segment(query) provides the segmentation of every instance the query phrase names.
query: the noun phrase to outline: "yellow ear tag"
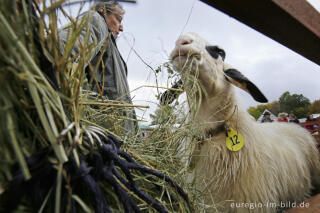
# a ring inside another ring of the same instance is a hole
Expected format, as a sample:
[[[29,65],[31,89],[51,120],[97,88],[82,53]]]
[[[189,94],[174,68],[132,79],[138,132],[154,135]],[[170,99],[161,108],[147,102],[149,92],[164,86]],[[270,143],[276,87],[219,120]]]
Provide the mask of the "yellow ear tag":
[[[244,137],[239,133],[235,130],[229,127],[227,131],[226,141],[226,145],[229,150],[234,151],[239,151],[244,145]]]

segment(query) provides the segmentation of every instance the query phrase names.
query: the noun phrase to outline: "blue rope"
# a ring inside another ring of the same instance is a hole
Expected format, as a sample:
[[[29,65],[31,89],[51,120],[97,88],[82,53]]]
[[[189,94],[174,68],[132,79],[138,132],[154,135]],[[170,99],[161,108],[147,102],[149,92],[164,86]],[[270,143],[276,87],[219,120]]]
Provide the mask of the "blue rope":
[[[70,196],[73,194],[84,194],[89,201],[88,205],[94,208],[96,213],[112,213],[104,193],[99,183],[104,182],[108,183],[113,189],[118,199],[122,205],[125,213],[129,213],[133,212],[138,213],[142,212],[132,197],[129,193],[133,193],[157,211],[161,213],[166,213],[168,212],[163,205],[156,201],[147,194],[141,190],[134,180],[131,170],[138,171],[143,174],[148,174],[163,180],[170,184],[191,208],[187,196],[180,186],[167,176],[159,172],[137,164],[129,154],[120,149],[122,142],[112,136],[108,135],[108,139],[101,137],[103,144],[98,150],[90,153],[80,158],[80,167],[78,167],[73,157],[70,157],[69,161],[63,165],[66,176],[70,178],[69,183],[64,177],[63,182],[63,186],[69,184],[72,189],[71,195],[66,188],[62,187],[62,203],[61,209],[66,211],[68,204],[71,212],[76,212],[78,203]],[[25,181],[21,169],[18,169],[13,178],[8,189],[0,197],[0,206],[4,206],[5,212],[13,212],[19,205],[23,197],[30,197],[32,205],[35,209],[39,209],[42,204],[44,199],[52,187],[55,191],[57,171],[52,163],[48,159],[49,155],[51,158],[54,154],[47,148],[38,152],[26,159],[29,168],[32,176],[31,180]],[[124,189],[117,181],[120,181],[125,187]],[[51,196],[51,202],[54,202],[54,196]],[[121,170],[125,177],[120,174]],[[130,192],[125,189],[126,187]]]

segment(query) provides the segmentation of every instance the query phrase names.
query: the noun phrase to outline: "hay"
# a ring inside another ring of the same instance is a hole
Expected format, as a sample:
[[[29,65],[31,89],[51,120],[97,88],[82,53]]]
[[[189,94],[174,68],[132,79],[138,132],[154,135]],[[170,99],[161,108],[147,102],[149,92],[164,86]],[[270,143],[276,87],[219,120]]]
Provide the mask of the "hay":
[[[186,181],[190,174],[181,158],[187,159],[190,153],[181,153],[181,144],[188,138],[196,137],[198,129],[192,122],[192,115],[187,115],[183,104],[176,102],[172,105],[159,107],[158,112],[154,117],[154,122],[158,125],[151,137],[143,141],[138,134],[131,137],[123,135],[122,124],[127,118],[122,115],[121,110],[129,106],[104,100],[102,95],[82,90],[83,86],[86,81],[84,69],[88,60],[94,50],[94,45],[89,45],[82,48],[76,64],[69,54],[83,23],[74,27],[71,40],[66,46],[65,54],[61,57],[59,49],[57,34],[57,24],[56,10],[64,11],[62,5],[64,1],[57,1],[49,7],[36,1],[22,0],[6,1],[0,5],[0,84],[0,134],[3,138],[0,142],[0,154],[2,158],[0,162],[0,211],[6,211],[7,192],[10,188],[10,183],[16,175],[20,168],[22,177],[25,181],[32,180],[35,170],[30,167],[30,159],[47,148],[53,152],[45,158],[48,165],[52,165],[55,183],[41,198],[41,205],[37,210],[29,198],[24,196],[18,204],[17,212],[59,212],[63,209],[67,212],[71,212],[70,201],[77,203],[77,212],[93,212],[94,208],[92,198],[85,194],[74,192],[65,165],[73,161],[78,167],[83,158],[98,150],[101,143],[101,139],[106,133],[120,139],[124,142],[121,148],[127,153],[140,165],[161,172],[173,180],[185,190],[189,197],[190,205],[165,178],[161,179],[139,171],[132,171],[133,179],[142,191],[151,197],[161,205],[169,212],[199,212],[204,211],[205,207],[201,205],[201,194],[194,190],[193,184]],[[99,184],[112,212],[124,212],[124,208],[113,187],[107,182],[103,181]],[[156,212],[155,208],[125,186],[118,177],[117,183],[124,188],[143,212]],[[161,68],[169,74],[169,78],[176,78],[169,64],[165,63]],[[187,84],[190,90],[199,91],[199,87],[194,79]],[[69,194],[67,203],[62,197],[63,193]],[[103,127],[106,122],[111,127],[107,129]],[[189,102],[192,109],[198,106]],[[123,176],[123,170],[117,168]],[[48,18],[48,26],[44,20]],[[70,21],[75,23],[71,17]]]

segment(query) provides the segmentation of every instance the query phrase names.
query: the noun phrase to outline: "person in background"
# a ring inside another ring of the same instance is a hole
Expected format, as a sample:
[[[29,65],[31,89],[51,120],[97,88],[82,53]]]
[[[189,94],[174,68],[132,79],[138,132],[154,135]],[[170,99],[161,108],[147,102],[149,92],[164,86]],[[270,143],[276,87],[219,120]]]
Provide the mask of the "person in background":
[[[313,133],[315,129],[315,125],[312,124],[308,124],[304,126],[309,132]],[[317,120],[313,118],[312,114],[310,114],[309,116],[308,114],[306,121],[305,120],[306,123],[315,121]]]
[[[278,114],[278,117],[277,121],[280,122],[288,122],[287,115],[287,113],[283,112]]]
[[[261,121],[261,123],[269,122],[273,122],[273,121],[270,117],[270,113],[266,111],[263,115],[263,117]]]
[[[70,53],[72,57],[79,55],[80,49],[84,44],[85,39],[89,38],[87,46],[91,44],[95,44],[92,55],[89,59],[86,69],[88,84],[85,89],[91,90],[101,95],[108,100],[115,100],[117,103],[132,104],[129,87],[127,80],[128,73],[126,64],[117,48],[116,39],[123,30],[122,20],[125,12],[121,5],[116,1],[111,0],[109,1],[96,3],[92,9],[80,15],[77,23],[81,23],[85,21],[85,26],[82,30],[77,40]],[[132,135],[138,131],[138,126],[135,112],[133,108],[125,108],[124,110],[120,110],[124,117],[128,118],[123,121],[123,126],[124,134],[129,133]],[[63,54],[66,42],[70,40],[70,36],[71,24],[59,30],[60,48]],[[110,124],[106,123],[102,125],[109,129]]]
[[[298,123],[299,123],[299,121],[295,116],[295,115],[291,113],[290,115],[289,113],[289,122]]]

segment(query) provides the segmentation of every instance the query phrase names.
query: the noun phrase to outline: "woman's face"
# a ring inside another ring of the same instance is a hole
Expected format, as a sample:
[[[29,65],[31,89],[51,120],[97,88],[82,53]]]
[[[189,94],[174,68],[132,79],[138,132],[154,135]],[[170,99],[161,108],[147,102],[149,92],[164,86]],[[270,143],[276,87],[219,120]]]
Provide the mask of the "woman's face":
[[[106,15],[106,20],[108,27],[112,32],[114,36],[118,36],[120,32],[124,31],[123,30],[123,25],[121,24],[122,20],[123,17],[121,15],[112,12]]]

